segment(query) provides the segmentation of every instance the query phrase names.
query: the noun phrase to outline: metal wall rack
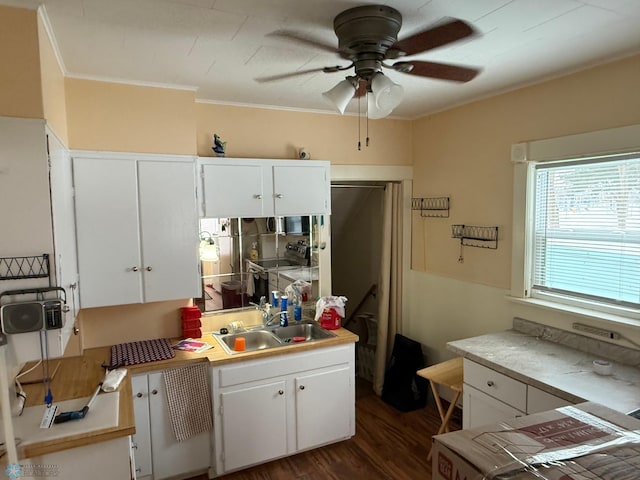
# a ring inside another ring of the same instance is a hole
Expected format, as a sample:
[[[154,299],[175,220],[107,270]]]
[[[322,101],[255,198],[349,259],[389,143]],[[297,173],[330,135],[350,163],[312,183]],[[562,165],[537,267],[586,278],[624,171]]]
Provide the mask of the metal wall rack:
[[[492,249],[497,249],[498,243],[498,226],[481,226],[459,225],[452,225],[452,238],[460,238],[461,245]]]
[[[412,198],[412,210],[419,210],[422,217],[432,217],[447,218],[449,217],[450,201],[449,197],[428,197],[424,198]]]
[[[6,257],[0,258],[0,280],[14,280],[40,278],[48,278],[50,274],[49,254],[44,254],[40,256],[10,257]]]

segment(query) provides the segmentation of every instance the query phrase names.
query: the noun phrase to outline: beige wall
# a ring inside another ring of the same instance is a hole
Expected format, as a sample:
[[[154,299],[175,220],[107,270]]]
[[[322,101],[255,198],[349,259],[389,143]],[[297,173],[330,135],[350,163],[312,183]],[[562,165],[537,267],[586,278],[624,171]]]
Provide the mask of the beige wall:
[[[39,43],[41,80],[43,108],[43,114],[49,128],[54,131],[60,140],[66,145],[68,144],[67,121],[64,76],[56,57],[51,42],[40,15],[38,15],[38,39]]]
[[[13,117],[36,118],[43,118],[43,106],[40,79],[40,69],[38,48],[37,19],[36,11],[0,6],[0,65],[0,115]]]
[[[413,268],[467,281],[504,288],[510,286],[513,174],[510,153],[511,144],[520,142],[640,123],[640,56],[631,58],[457,108],[416,121],[414,125],[414,196],[451,196],[451,213],[449,219],[422,218],[414,213],[413,230]],[[457,261],[460,251],[459,242],[451,238],[451,224],[486,225],[499,225],[499,249],[493,250],[464,247],[464,264]]]
[[[195,105],[194,92],[190,91],[128,85],[70,78],[66,78],[65,83],[66,88],[69,148],[74,149],[195,155],[195,136],[196,128],[194,111]]]
[[[414,196],[451,195],[451,216],[447,219],[413,217],[412,271],[406,286],[409,315],[405,322],[405,334],[425,345],[430,364],[453,356],[445,347],[448,341],[510,328],[513,316],[519,316],[569,330],[572,322],[586,320],[576,316],[513,303],[506,298],[510,288],[513,173],[510,158],[510,144],[640,123],[640,55],[467,105],[418,120],[414,125]],[[464,263],[458,263],[459,242],[451,237],[451,224],[499,225],[500,229],[499,245],[496,251],[469,247],[464,248]],[[639,329],[590,320],[585,322],[616,330],[640,342]]]
[[[358,118],[354,116],[342,116],[330,114],[310,113],[198,103],[196,107],[197,117],[197,151],[199,156],[214,156],[211,148],[213,133],[217,133],[227,144],[227,157],[264,158],[296,158],[299,148],[304,147],[310,152],[312,159],[329,160],[333,164],[376,165],[411,165],[412,128],[409,121],[387,119],[369,122],[370,147],[364,147],[365,132],[362,118],[362,148],[358,152]]]

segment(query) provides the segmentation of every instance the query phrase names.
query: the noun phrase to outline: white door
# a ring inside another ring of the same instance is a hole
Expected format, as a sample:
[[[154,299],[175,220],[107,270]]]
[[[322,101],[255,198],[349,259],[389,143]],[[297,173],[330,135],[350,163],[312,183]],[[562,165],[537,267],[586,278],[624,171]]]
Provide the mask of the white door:
[[[483,425],[490,424],[513,419],[525,415],[525,413],[486,394],[465,383],[463,387],[463,429],[476,428]]]
[[[82,308],[143,302],[142,292],[138,211],[136,162],[129,160],[73,158],[76,220],[80,298]]]
[[[330,214],[330,181],[328,168],[323,166],[295,165],[290,166],[282,165],[273,166],[273,191],[275,206],[275,215],[280,216],[322,214]]]
[[[150,428],[148,394],[147,375],[138,375],[131,378],[133,397],[133,403],[136,433],[132,436],[133,450],[135,458],[136,477],[139,478],[153,474],[152,468]]]
[[[249,165],[236,164],[232,165],[203,165],[204,184],[205,216],[222,218],[231,217],[261,217],[273,214],[269,208],[265,209],[265,204],[272,203],[272,198],[265,198],[263,172],[263,167],[259,165]]]
[[[350,370],[347,366],[336,370],[296,377],[295,381],[296,397],[296,446],[299,451],[351,436],[350,412],[353,408],[353,398],[351,394]]]
[[[200,472],[209,468],[211,455],[211,432],[205,432],[190,438],[182,442],[177,441],[173,432],[170,421],[165,384],[162,372],[148,374],[149,394],[149,405],[151,429],[151,438],[154,480],[159,480],[192,472]]]
[[[287,452],[287,431],[286,412],[287,408],[285,381],[278,381],[269,384],[244,388],[220,394],[222,411],[221,415],[222,425],[222,446],[224,470],[226,472],[279,457],[284,456]]]
[[[142,250],[142,259],[141,266],[143,273],[145,302],[195,297],[200,296],[200,287],[198,265],[198,225],[196,200],[195,169],[194,164],[186,162],[139,161],[138,166],[140,215]]]

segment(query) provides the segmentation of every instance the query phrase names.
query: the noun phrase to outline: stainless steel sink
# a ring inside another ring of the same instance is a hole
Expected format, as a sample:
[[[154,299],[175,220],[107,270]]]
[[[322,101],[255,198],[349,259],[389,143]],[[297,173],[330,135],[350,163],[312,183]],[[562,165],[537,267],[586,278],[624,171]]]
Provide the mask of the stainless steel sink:
[[[309,323],[304,323],[300,324],[295,324],[284,327],[276,327],[272,332],[284,343],[292,343],[294,338],[298,341],[312,341],[334,337],[336,335],[322,328],[315,324]]]
[[[280,339],[267,330],[255,330],[246,332],[225,335],[216,337],[226,351],[231,354],[245,352],[260,350],[282,346],[282,343]],[[244,350],[235,350],[236,339],[241,337],[245,339],[245,346]]]
[[[299,324],[293,324],[286,327],[266,327],[244,332],[222,335],[215,334],[214,336],[228,354],[232,354],[241,353],[287,346],[299,342],[313,342],[334,337],[334,333],[323,329],[318,325],[314,323],[301,323]],[[245,346],[244,350],[235,350],[236,338],[244,337]]]

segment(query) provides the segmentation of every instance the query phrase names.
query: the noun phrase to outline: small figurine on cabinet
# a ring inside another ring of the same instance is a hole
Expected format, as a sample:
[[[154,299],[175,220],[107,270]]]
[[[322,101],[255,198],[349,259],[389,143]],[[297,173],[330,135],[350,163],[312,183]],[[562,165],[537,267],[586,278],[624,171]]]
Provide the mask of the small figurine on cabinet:
[[[226,142],[223,142],[218,135],[214,133],[213,142],[214,140],[214,145],[212,149],[216,154],[216,155],[220,157],[224,157],[225,155]]]

